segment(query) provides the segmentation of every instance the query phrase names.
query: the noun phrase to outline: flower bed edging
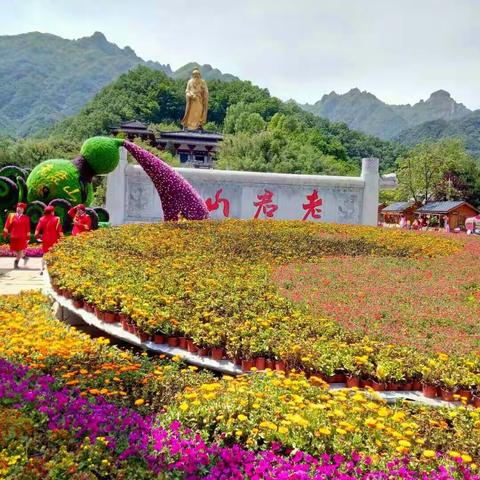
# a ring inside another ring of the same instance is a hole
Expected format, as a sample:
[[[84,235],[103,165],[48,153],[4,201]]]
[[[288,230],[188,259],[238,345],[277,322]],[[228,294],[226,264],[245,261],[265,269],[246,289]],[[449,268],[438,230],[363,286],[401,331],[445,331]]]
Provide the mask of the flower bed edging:
[[[171,347],[166,344],[157,344],[150,340],[142,342],[137,335],[126,331],[122,328],[121,323],[108,323],[98,319],[94,313],[91,313],[82,308],[75,308],[73,304],[73,300],[68,299],[54,291],[51,285],[49,276],[47,270],[44,273],[44,292],[55,300],[58,304],[79,316],[88,324],[95,327],[109,335],[136,346],[145,348],[152,351],[172,356],[180,356],[186,362],[196,366],[213,370],[232,375],[236,375],[244,373],[241,368],[227,360],[214,360],[208,357],[201,357],[178,347]]]

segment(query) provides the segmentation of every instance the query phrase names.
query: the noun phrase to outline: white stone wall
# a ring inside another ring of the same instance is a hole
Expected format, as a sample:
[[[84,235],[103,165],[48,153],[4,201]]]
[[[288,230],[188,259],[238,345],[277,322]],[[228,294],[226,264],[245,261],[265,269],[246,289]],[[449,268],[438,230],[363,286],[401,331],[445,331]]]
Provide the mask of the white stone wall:
[[[363,159],[361,177],[345,177],[264,173],[180,168],[176,169],[202,196],[211,210],[211,217],[215,219],[234,218],[248,219],[253,218],[291,219],[343,223],[377,225],[378,193],[379,189],[378,158]],[[120,164],[114,172],[108,175],[106,208],[110,212],[112,224],[116,225],[124,223],[157,221],[163,218],[159,197],[152,183],[140,166],[127,164],[124,149],[122,151]]]

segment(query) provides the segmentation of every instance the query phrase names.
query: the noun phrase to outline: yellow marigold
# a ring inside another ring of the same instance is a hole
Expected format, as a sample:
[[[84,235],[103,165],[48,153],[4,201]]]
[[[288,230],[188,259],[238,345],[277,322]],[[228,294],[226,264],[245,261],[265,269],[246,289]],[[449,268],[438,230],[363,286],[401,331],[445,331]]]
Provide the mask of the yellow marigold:
[[[375,426],[377,422],[374,418],[370,417],[368,417],[364,422],[365,426],[370,427],[370,428],[375,427]]]
[[[411,447],[411,443],[409,441],[405,440],[400,440],[399,443],[400,446],[408,448],[409,447]]]
[[[467,463],[471,463],[472,461],[472,457],[470,455],[466,454],[462,454],[461,457],[463,461],[463,462]]]
[[[189,407],[187,403],[185,402],[184,402],[180,404],[179,409],[182,411],[184,411],[188,410]]]
[[[134,403],[136,406],[140,406],[144,404],[145,402],[145,400],[141,398],[136,400],[135,401]]]
[[[243,421],[247,420],[248,417],[247,416],[243,414],[239,414],[237,418],[239,419],[237,420]]]
[[[435,451],[431,450],[424,450],[423,452],[423,456],[427,458],[434,458],[436,455]]]

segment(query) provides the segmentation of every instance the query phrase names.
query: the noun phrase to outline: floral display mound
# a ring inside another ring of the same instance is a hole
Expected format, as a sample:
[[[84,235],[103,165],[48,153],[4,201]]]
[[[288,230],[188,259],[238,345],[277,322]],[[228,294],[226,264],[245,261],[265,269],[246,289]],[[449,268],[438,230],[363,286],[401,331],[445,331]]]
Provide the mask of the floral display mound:
[[[292,373],[288,379],[282,372],[219,378],[184,365],[177,359],[173,362],[119,350],[104,339],[93,339],[54,319],[47,299],[40,294],[30,293],[17,296],[0,296],[0,476],[5,479],[70,478],[155,479],[328,479],[479,479],[477,461],[480,456],[480,412],[467,407],[434,410],[401,405],[392,405],[356,390],[329,391],[322,380]]]
[[[461,397],[479,404],[480,360],[478,353],[478,333],[472,328],[479,313],[477,272],[466,273],[479,249],[478,239],[389,230],[368,227],[273,221],[206,221],[124,226],[63,242],[49,256],[49,270],[54,287],[86,308],[122,321],[124,328],[137,333],[143,339],[180,339],[192,351],[242,362],[245,369],[258,368],[298,369],[331,381],[343,381],[349,376],[349,385],[369,385],[378,390],[419,389],[421,381],[426,385],[425,393],[431,396],[441,394],[446,401]],[[412,317],[418,304],[424,306],[417,323]],[[376,277],[385,281],[385,289],[371,278],[378,269]],[[426,298],[420,300],[414,293],[415,283]],[[366,307],[360,311],[355,302],[356,297]],[[455,339],[455,345],[444,340],[449,334]],[[433,281],[441,278],[442,282],[437,290]],[[442,352],[442,346],[448,346],[449,354]]]

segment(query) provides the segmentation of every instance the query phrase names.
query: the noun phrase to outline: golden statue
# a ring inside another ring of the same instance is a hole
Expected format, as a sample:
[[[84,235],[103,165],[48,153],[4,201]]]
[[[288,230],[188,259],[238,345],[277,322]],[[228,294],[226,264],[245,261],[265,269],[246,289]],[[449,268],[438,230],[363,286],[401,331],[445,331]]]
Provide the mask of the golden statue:
[[[194,69],[192,73],[192,78],[188,81],[186,89],[186,105],[185,114],[181,122],[185,130],[201,130],[206,122],[207,118],[208,104],[208,88],[206,82],[201,77],[200,71],[198,69]]]

